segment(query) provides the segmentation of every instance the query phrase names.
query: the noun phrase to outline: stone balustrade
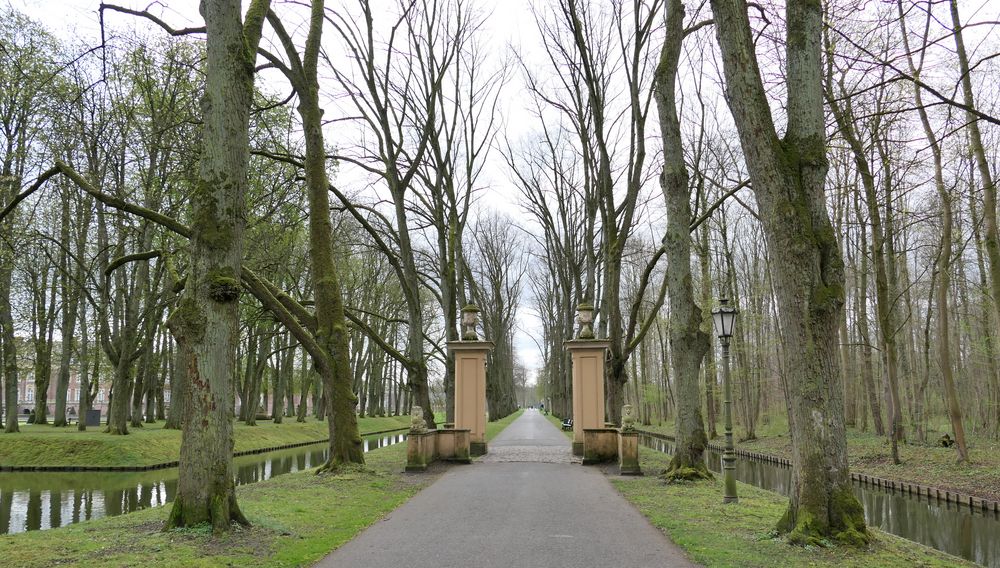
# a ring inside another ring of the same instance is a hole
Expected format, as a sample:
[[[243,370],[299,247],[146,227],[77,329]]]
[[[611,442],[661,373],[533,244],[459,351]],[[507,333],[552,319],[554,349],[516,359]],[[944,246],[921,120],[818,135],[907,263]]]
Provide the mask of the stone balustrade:
[[[411,431],[408,435],[407,442],[407,455],[406,472],[424,472],[430,464],[438,460],[460,463],[471,463],[471,454],[470,449],[471,433],[469,429],[444,429],[440,430]]]

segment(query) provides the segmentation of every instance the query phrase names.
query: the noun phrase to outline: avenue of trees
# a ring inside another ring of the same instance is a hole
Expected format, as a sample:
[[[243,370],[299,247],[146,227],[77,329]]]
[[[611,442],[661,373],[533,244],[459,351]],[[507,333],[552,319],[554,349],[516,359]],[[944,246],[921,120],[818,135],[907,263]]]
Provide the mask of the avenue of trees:
[[[558,417],[572,417],[571,369],[562,343],[574,337],[577,305],[594,304],[597,336],[610,340],[606,381],[608,421],[619,422],[622,404],[633,404],[642,424],[673,422],[678,443],[668,477],[708,477],[704,453],[721,420],[720,380],[709,314],[723,296],[741,310],[733,345],[734,412],[739,438],[751,439],[771,423],[787,424],[792,441],[794,492],[778,528],[798,543],[868,541],[860,505],[849,490],[847,428],[884,435],[898,463],[900,443],[933,443],[934,431],[949,431],[961,462],[974,438],[1000,438],[1000,251],[996,199],[996,39],[955,0],[760,4],[731,0],[556,0],[532,3],[519,20],[535,45],[499,51],[490,35],[491,6],[466,0],[252,2],[203,0],[201,25],[180,28],[157,13],[102,3],[100,46],[58,39],[36,22],[8,9],[0,20],[0,358],[5,432],[17,435],[20,378],[34,381],[34,423],[65,428],[70,405],[82,417],[102,384],[111,390],[107,435],[124,435],[155,420],[182,431],[181,474],[169,526],[244,524],[232,482],[233,422],[328,420],[331,468],[364,461],[356,417],[401,414],[418,405],[433,428],[435,407],[452,419],[455,376],[445,342],[459,339],[459,310],[470,302],[480,307],[482,335],[496,344],[486,372],[490,419],[506,417],[525,401],[529,372],[519,360],[514,338],[529,311],[538,318],[537,394]],[[51,416],[44,394],[54,379],[56,400]],[[67,387],[74,372],[82,385],[71,400]]]

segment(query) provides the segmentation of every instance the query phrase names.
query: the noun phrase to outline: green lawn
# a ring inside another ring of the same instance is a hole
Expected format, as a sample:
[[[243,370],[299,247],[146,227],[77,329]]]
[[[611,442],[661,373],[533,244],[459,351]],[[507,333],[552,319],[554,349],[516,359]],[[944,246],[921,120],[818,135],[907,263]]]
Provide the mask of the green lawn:
[[[47,425],[22,425],[20,434],[0,434],[0,466],[145,466],[176,461],[179,455],[181,436],[178,430],[163,430],[163,421],[155,424],[147,424],[142,428],[132,428],[128,436],[114,436],[102,432],[101,428],[92,428],[80,433],[75,427],[57,428]],[[329,436],[326,422],[310,418],[303,424],[290,419],[279,425],[269,421],[260,421],[257,426],[248,426],[238,422],[235,427],[235,451],[240,452],[324,440]],[[359,418],[361,433],[368,433],[409,427],[410,416]]]
[[[1000,441],[969,437],[970,463],[958,464],[956,449],[923,444],[900,444],[899,448],[902,464],[892,464],[890,443],[886,437],[850,428],[847,432],[850,468],[852,472],[868,474],[886,479],[924,485],[993,500],[1000,500]],[[737,442],[737,448],[791,459],[791,443],[785,422],[776,420],[761,428],[757,440]],[[673,435],[673,421],[661,425],[639,426],[640,429]],[[936,440],[941,432],[928,433],[928,440]],[[713,443],[722,444],[721,436]],[[737,438],[743,433],[738,430]]]
[[[670,457],[656,452],[642,452],[641,465],[647,476],[635,478],[613,478],[613,485],[656,526],[662,530],[697,562],[709,567],[771,568],[775,566],[799,567],[864,568],[868,567],[895,568],[969,566],[974,564],[874,529],[874,543],[864,550],[841,547],[824,548],[792,546],[774,535],[773,528],[787,506],[787,500],[779,495],[744,484],[739,484],[740,503],[733,505],[722,505],[723,488],[720,479],[693,483],[667,484],[652,473],[664,470]]]
[[[367,453],[364,468],[348,468],[336,475],[315,475],[314,470],[279,476],[267,481],[237,487],[240,507],[253,524],[252,528],[236,530],[227,536],[213,537],[207,528],[163,532],[162,527],[170,505],[124,515],[80,523],[62,528],[0,537],[0,566],[21,568],[60,566],[103,567],[140,566],[147,568],[178,567],[277,567],[310,565],[389,513],[435,479],[433,474],[402,474],[406,451],[406,444],[397,444]],[[488,436],[495,436],[521,413],[517,413],[500,421],[487,424]]]

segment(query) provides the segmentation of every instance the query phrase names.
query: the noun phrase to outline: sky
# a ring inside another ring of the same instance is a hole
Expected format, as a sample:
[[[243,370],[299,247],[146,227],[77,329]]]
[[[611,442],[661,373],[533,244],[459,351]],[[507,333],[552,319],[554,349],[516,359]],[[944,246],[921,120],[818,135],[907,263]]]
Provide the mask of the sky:
[[[61,39],[78,39],[90,45],[100,45],[99,0],[7,0],[6,3],[44,25],[51,32]],[[529,7],[529,0],[505,0],[492,7],[488,1],[480,2],[487,9],[492,9],[481,32],[492,53],[507,54],[514,48],[521,50],[530,60],[536,29]],[[517,191],[508,177],[499,152],[495,149],[479,183],[486,188],[479,194],[477,208],[499,212],[510,217],[521,226],[529,221],[517,202]],[[529,369],[532,383],[535,372],[543,363],[538,344],[541,340],[541,324],[525,296],[521,302],[514,345],[517,356]],[[202,26],[203,21],[198,11],[198,0],[120,0],[114,3],[124,7],[138,10],[147,9],[174,27]],[[524,107],[524,99],[514,84],[510,84],[501,92],[500,113],[504,118],[503,133],[514,142],[531,130],[531,118]],[[126,30],[133,27],[153,34],[161,30],[140,18],[107,11],[105,18],[107,30]],[[288,86],[272,74],[264,81],[272,83],[275,90],[288,93]],[[349,173],[341,172],[337,182],[349,189],[352,181]],[[280,6],[280,0],[274,0],[276,6]]]
[[[478,0],[478,4],[489,12],[480,35],[497,61],[505,59],[516,47],[530,66],[545,67],[531,6],[545,6],[544,0]],[[100,0],[1,0],[41,22],[60,38],[80,38],[92,45],[100,44],[100,30],[97,12]],[[486,187],[480,194],[478,208],[502,212],[519,225],[530,227],[529,219],[518,203],[517,191],[498,152],[495,148],[479,184]],[[528,101],[520,78],[515,71],[501,93],[499,114],[503,117],[500,135],[515,144],[537,128],[536,120],[526,108]],[[529,297],[521,300],[515,346],[519,358],[531,369],[536,370],[542,364],[537,342],[541,340],[541,323],[531,308]],[[121,5],[135,9],[147,8],[176,27],[201,25],[197,0],[163,0],[150,4],[149,0],[118,0]],[[966,21],[992,21],[1000,11],[1000,0],[961,0],[960,4]],[[147,29],[150,35],[162,32],[139,18],[108,12],[106,19],[110,28],[124,29],[130,26]],[[993,49],[992,42],[985,42],[992,26],[968,27],[966,39],[974,56],[980,49]],[[721,97],[709,97],[709,116],[724,123],[731,120]],[[366,186],[366,181],[343,168],[338,173],[337,183],[349,190]],[[702,71],[709,90],[718,89],[720,70],[709,61]],[[288,87],[272,73],[264,74],[263,83],[273,82],[274,90],[288,93]],[[655,238],[656,219],[652,224],[643,222],[640,232],[646,239]],[[706,44],[685,42],[685,50],[714,50],[709,39]],[[776,119],[780,120],[780,100],[772,99]],[[304,12],[300,6],[280,8],[283,15],[287,11]],[[946,63],[937,70],[946,74],[954,69]],[[767,65],[770,58],[764,55],[765,71],[774,71],[773,65]],[[863,11],[851,17],[863,22],[866,15]],[[657,188],[649,192],[655,202],[659,200]],[[680,90],[683,97],[686,80],[682,76]],[[390,0],[373,0],[375,6]],[[689,78],[696,70],[686,69]],[[336,142],[332,132],[327,139]],[[282,0],[273,0],[279,8]]]

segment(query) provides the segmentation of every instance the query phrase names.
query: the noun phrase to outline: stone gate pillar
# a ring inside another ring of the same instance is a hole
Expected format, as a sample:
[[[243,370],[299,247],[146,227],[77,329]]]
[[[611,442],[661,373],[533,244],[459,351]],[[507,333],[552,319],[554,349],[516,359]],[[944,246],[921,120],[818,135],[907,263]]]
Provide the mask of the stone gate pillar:
[[[604,384],[606,351],[611,343],[607,340],[595,339],[593,329],[593,307],[588,304],[581,304],[578,308],[578,320],[580,328],[577,338],[564,343],[566,349],[570,352],[572,361],[573,429],[573,439],[572,446],[574,455],[583,455],[584,429],[605,428],[605,401]]]
[[[455,425],[455,429],[468,429],[470,433],[470,452],[473,456],[486,454],[487,446],[485,434],[487,410],[486,397],[486,356],[494,347],[493,342],[479,340],[476,331],[478,308],[470,304],[462,309],[462,340],[447,342],[450,356],[454,357],[455,369]]]

